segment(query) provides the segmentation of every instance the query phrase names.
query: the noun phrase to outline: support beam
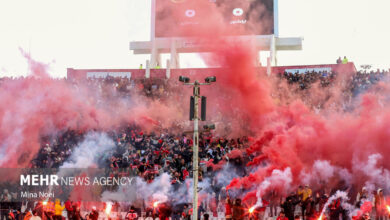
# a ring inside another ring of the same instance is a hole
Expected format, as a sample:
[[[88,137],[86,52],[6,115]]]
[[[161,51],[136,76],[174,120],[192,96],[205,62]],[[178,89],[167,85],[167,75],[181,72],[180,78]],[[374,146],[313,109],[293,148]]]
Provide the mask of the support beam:
[[[145,74],[145,78],[150,78],[150,64],[149,60],[146,60],[146,67]]]
[[[156,38],[151,41],[130,42],[130,50],[132,50],[134,54],[151,54],[150,63],[151,68],[155,68],[157,64],[161,67],[161,53],[170,53],[171,68],[180,68],[179,53],[188,53],[211,52],[206,45],[199,44],[196,39],[188,38]],[[238,40],[245,42],[253,41],[253,45],[257,50],[264,51],[270,51],[271,62],[273,66],[277,65],[277,51],[284,50],[288,51],[297,50],[302,50],[302,46],[303,38],[298,37],[294,38],[279,38],[274,35],[269,35],[265,36],[249,36],[231,37],[227,37],[227,41],[231,41],[234,42]],[[255,64],[258,65],[258,59]]]
[[[274,36],[279,37],[279,9],[278,4],[279,6],[278,0],[274,0]]]
[[[152,45],[153,45],[152,47],[150,63],[151,68],[155,68],[157,65],[161,67],[161,55],[157,47],[156,42],[157,41],[152,41]]]
[[[180,67],[179,63],[180,65],[179,54],[177,53],[176,44],[177,44],[175,39],[172,39],[171,44],[170,56],[171,62],[171,68],[180,68]]]
[[[153,50],[155,54],[162,53],[171,53],[171,49],[175,48],[177,54],[184,53],[213,52],[210,50],[206,50],[209,48],[200,44],[195,40],[190,38],[174,38],[174,46],[170,44],[173,44],[173,40],[169,38],[157,38],[152,41],[144,41],[130,42],[130,50],[132,50],[134,54],[151,54]],[[272,35],[267,36],[249,36],[243,36],[238,38],[244,42],[248,42],[255,38],[255,45],[259,50],[264,51],[270,51],[271,42],[273,38],[275,41],[275,46],[276,50],[284,50],[288,51],[297,50],[302,50],[302,46],[303,38],[298,37],[296,38],[278,38]],[[237,37],[227,37],[227,41],[232,40],[232,42],[237,41]]]
[[[270,46],[270,53],[271,65],[275,66],[277,65],[276,54],[276,40],[277,40],[275,36],[273,36],[271,37]]]
[[[269,56],[267,59],[267,75],[270,76],[271,74],[271,69],[272,71],[271,64],[271,59]]]
[[[169,79],[170,78],[171,68],[170,60],[168,58],[166,65],[167,66],[166,69],[166,78]]]

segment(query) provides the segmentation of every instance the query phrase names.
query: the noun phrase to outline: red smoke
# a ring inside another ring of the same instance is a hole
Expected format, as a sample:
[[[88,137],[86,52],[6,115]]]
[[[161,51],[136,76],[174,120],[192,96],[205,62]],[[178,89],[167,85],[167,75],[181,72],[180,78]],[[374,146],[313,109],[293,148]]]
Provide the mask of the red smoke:
[[[297,94],[289,94],[289,101],[281,99],[276,106],[273,96],[274,89],[271,78],[267,78],[264,73],[255,67],[258,50],[250,37],[246,40],[228,39],[222,35],[235,30],[221,25],[219,13],[209,14],[201,10],[199,13],[208,15],[203,17],[208,26],[216,27],[212,31],[204,27],[188,30],[186,34],[198,37],[196,41],[208,46],[206,47],[212,53],[204,56],[205,63],[211,66],[220,66],[224,68],[215,72],[217,79],[216,85],[207,88],[205,93],[212,102],[209,106],[217,106],[226,123],[231,123],[231,130],[237,134],[255,132],[257,139],[251,147],[247,149],[247,153],[255,157],[248,165],[257,166],[265,160],[269,165],[264,168],[260,168],[243,178],[233,180],[228,188],[242,187],[253,190],[251,194],[258,190],[254,188],[268,178],[275,169],[282,170],[291,168],[293,186],[302,184],[301,176],[306,173],[314,172],[312,167],[317,160],[329,161],[330,166],[334,166],[335,172],[330,174],[332,181],[327,187],[331,188],[343,183],[361,186],[368,181],[377,185],[383,185],[387,182],[369,174],[373,173],[384,176],[390,167],[381,157],[369,157],[375,154],[384,156],[390,155],[390,139],[388,122],[390,118],[390,109],[385,99],[374,93],[363,95],[356,106],[350,112],[346,112],[340,108],[345,102],[344,95],[348,88],[342,83],[346,76],[339,76],[331,89],[324,89],[319,86],[314,86],[308,93],[316,94],[315,101],[325,101],[322,112],[314,112],[311,107],[302,102]],[[352,173],[352,179],[348,179],[343,173]],[[319,166],[315,169],[330,169]],[[385,87],[381,85],[380,91]]]
[[[373,206],[371,202],[368,201],[364,202],[361,206],[359,211],[358,209],[357,215],[352,217],[353,220],[357,219],[361,219],[360,218],[363,214],[370,213],[371,213],[372,209]]]
[[[354,164],[359,163],[368,163],[368,156],[379,153],[384,156],[390,154],[389,143],[389,137],[387,134],[388,126],[386,122],[390,116],[388,106],[384,107],[378,107],[378,103],[373,95],[363,97],[362,106],[352,113],[335,113],[326,116],[314,114],[300,103],[281,109],[275,119],[274,123],[267,124],[264,128],[265,132],[261,133],[259,140],[252,147],[248,149],[248,153],[255,154],[258,150],[262,150],[262,154],[256,156],[252,163],[254,165],[266,159],[271,165],[265,169],[269,171],[264,173],[264,169],[260,169],[247,177],[232,182],[229,187],[239,187],[242,185],[250,187],[262,182],[272,169],[282,169],[287,167],[291,168],[294,175],[294,182],[300,184],[300,174],[304,169],[311,170],[313,163],[317,160],[324,160],[329,161],[332,165],[347,169],[354,174],[352,181],[359,185],[373,178],[359,170],[354,170]],[[385,170],[390,168],[389,164],[379,158],[377,158],[375,166],[362,168],[369,172],[374,172],[366,169],[375,169],[379,170],[378,175],[384,175]],[[384,184],[373,180],[374,184]],[[263,141],[268,139],[272,139],[269,141]]]
[[[234,30],[221,25],[218,13],[200,13],[207,24],[218,28],[201,27],[195,30],[186,30],[188,34],[195,33],[196,41],[206,44],[212,53],[204,57],[207,64],[220,66],[224,68],[215,72],[218,82],[201,91],[208,97],[212,118],[221,113],[223,124],[231,123],[230,130],[236,136],[253,132],[258,139],[245,151],[255,158],[248,164],[259,168],[245,177],[233,180],[227,188],[244,188],[250,190],[246,198],[255,197],[260,184],[277,170],[291,169],[293,187],[303,183],[302,173],[311,174],[314,170],[313,166],[317,160],[326,161],[337,171],[330,174],[332,181],[325,179],[329,188],[337,186],[341,180],[359,187],[368,181],[380,187],[388,182],[385,178],[390,166],[385,157],[390,154],[390,110],[385,93],[377,93],[387,89],[384,85],[372,93],[363,95],[354,109],[348,112],[338,110],[328,105],[318,114],[293,94],[294,102],[288,103],[282,100],[276,105],[273,95],[273,81],[255,67],[257,51],[253,40],[243,41],[224,38],[223,34]],[[8,155],[0,161],[1,167],[24,167],[34,156],[40,147],[39,138],[43,135],[66,129],[86,130],[93,129],[108,129],[121,123],[133,120],[168,126],[173,118],[177,118],[176,106],[168,106],[162,103],[156,103],[150,106],[140,104],[131,109],[127,103],[112,101],[105,101],[103,106],[98,104],[98,95],[83,87],[76,88],[66,82],[49,79],[45,74],[41,74],[44,67],[31,62],[34,71],[40,79],[31,78],[20,80],[2,82],[0,89],[0,140],[2,140],[2,155]],[[342,100],[341,94],[343,86],[336,84],[336,90],[331,92],[332,97],[328,99],[337,104]],[[316,87],[309,91],[322,97],[327,95],[320,88]],[[352,179],[348,179],[341,172],[352,173]],[[328,171],[329,167],[318,166],[319,170]],[[263,161],[269,164],[264,168],[259,166]],[[205,76],[196,76],[200,79]]]
[[[217,130],[220,134],[233,133],[237,136],[247,135],[254,130],[259,129],[259,124],[264,123],[262,115],[269,113],[274,110],[275,106],[270,95],[271,86],[268,80],[264,78],[265,69],[255,67],[260,62],[255,60],[259,51],[255,44],[255,38],[248,36],[244,39],[232,37],[244,33],[255,33],[262,29],[269,30],[269,24],[274,22],[265,11],[263,4],[252,8],[254,2],[249,1],[240,3],[240,7],[246,12],[252,10],[253,12],[247,22],[252,25],[227,24],[226,19],[226,14],[232,14],[229,8],[231,5],[227,2],[221,1],[221,4],[214,4],[207,1],[196,1],[190,0],[177,4],[173,4],[175,9],[171,11],[172,5],[171,1],[159,1],[157,11],[171,12],[164,19],[157,22],[166,28],[166,32],[176,35],[193,36],[188,40],[195,45],[199,45],[211,53],[202,55],[207,66],[215,66],[224,68],[222,69],[212,69],[208,75],[215,75],[218,81],[210,86],[201,87],[201,94],[208,97],[208,111],[209,115],[216,116],[220,114],[223,116],[223,120]],[[196,15],[191,18],[183,18],[183,14],[186,9],[195,9]],[[202,81],[207,75],[202,75],[193,76],[183,70],[181,74],[189,76],[193,80],[198,80]],[[174,19],[182,19],[183,22],[178,27],[171,24],[175,23]],[[219,127],[229,127],[229,132],[225,132]],[[244,17],[233,17],[229,19],[244,19]],[[263,17],[261,21],[257,21],[259,17]],[[254,19],[256,25],[253,26]],[[226,38],[227,35],[231,37]]]
[[[64,80],[51,79],[47,73],[47,65],[35,61],[25,54],[29,64],[32,75],[24,79],[2,79],[0,86],[0,132],[1,148],[0,167],[6,168],[26,167],[35,156],[40,148],[40,137],[51,135],[69,129],[77,130],[81,132],[95,129],[104,131],[115,128],[125,123],[134,122],[138,123],[146,129],[152,129],[156,127],[169,127],[175,119],[181,120],[175,102],[168,105],[157,101],[151,101],[133,96],[131,102],[115,97],[115,93],[109,93],[107,97],[103,97],[96,87],[89,87],[83,84],[73,84]]]

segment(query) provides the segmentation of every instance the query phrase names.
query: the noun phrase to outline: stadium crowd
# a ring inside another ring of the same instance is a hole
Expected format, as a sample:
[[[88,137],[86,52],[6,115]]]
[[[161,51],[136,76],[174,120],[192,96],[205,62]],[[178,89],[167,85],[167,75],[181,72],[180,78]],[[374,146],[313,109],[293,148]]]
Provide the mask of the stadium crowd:
[[[136,175],[151,183],[158,176],[165,172],[171,174],[171,183],[175,188],[184,183],[185,179],[192,176],[192,140],[187,135],[175,136],[163,133],[159,135],[154,133],[146,134],[139,128],[135,126],[129,126],[118,131],[110,133],[110,137],[115,141],[116,147],[109,155],[102,155],[100,167],[109,169],[112,175]],[[200,205],[199,214],[204,219],[224,215],[226,219],[242,219],[246,218],[263,219],[267,217],[277,217],[277,219],[318,219],[321,212],[330,195],[334,194],[336,190],[343,189],[343,185],[328,192],[322,191],[313,192],[308,185],[300,187],[289,195],[284,197],[273,191],[264,197],[264,206],[256,208],[253,213],[249,213],[248,208],[244,206],[239,198],[231,198],[223,185],[218,184],[217,176],[211,168],[206,166],[201,166],[202,168],[199,172],[199,182],[208,177],[212,179],[212,191],[207,199]],[[62,206],[59,200],[45,202],[39,201],[35,203],[31,199],[29,204],[18,202],[16,193],[5,188],[1,196],[2,219],[23,219],[33,218],[61,219],[62,211],[66,212],[69,219],[93,219],[99,215],[95,208],[89,215],[82,214],[80,203],[67,201]],[[247,138],[229,139],[212,137],[210,133],[201,134],[199,153],[202,162],[211,161],[216,164],[222,160],[228,161],[233,164],[234,172],[242,176],[247,170],[244,165],[251,158],[228,158],[229,152],[235,149],[244,149],[248,143]],[[79,142],[83,140],[84,134],[73,131],[67,131],[57,139],[42,138],[43,146],[36,159],[31,162],[31,168],[58,168],[70,155]],[[386,210],[386,202],[381,189],[375,192],[370,192],[364,187],[357,195],[356,200],[352,202],[359,208],[367,200],[371,200],[375,205],[374,212],[378,219],[384,219],[388,214]],[[153,211],[147,207],[129,207],[116,208],[116,210],[127,209],[127,215],[154,218],[168,214],[166,210]],[[348,214],[341,204],[341,199],[337,199],[330,204],[327,211],[330,220],[343,219],[348,219]],[[172,219],[190,219],[191,213],[191,204],[182,204],[181,206],[171,207],[168,213]],[[16,212],[8,212],[12,209]]]
[[[290,84],[298,84],[299,88],[303,90],[311,88],[312,84],[319,83],[322,87],[326,87],[333,84],[335,81],[338,73],[331,71],[310,71],[308,72],[302,73],[284,72],[281,76]],[[347,87],[346,89],[350,91],[355,95],[362,91],[370,88],[370,86],[374,85],[382,80],[387,80],[386,78],[389,74],[390,70],[381,70],[377,69],[376,71],[359,71],[352,75],[347,81]]]
[[[199,216],[204,219],[221,217],[225,219],[241,220],[246,219],[266,219],[270,217],[280,220],[311,219],[319,219],[323,208],[329,197],[344,186],[334,189],[312,191],[308,185],[300,186],[297,190],[286,196],[279,195],[278,191],[273,191],[264,197],[263,207],[258,207],[251,213],[238,197],[230,195],[223,184],[218,183],[216,172],[212,167],[223,161],[230,164],[235,173],[239,176],[243,176],[249,171],[246,165],[251,158],[245,155],[238,157],[229,155],[234,150],[247,148],[250,143],[247,137],[228,139],[221,137],[214,137],[211,132],[205,132],[200,135],[199,156],[200,160],[199,181],[207,178],[211,180],[212,190],[207,199],[202,202],[199,208]],[[128,125],[108,133],[115,144],[115,149],[108,154],[102,155],[99,164],[99,168],[107,168],[112,176],[131,175],[136,175],[142,178],[148,183],[152,183],[154,179],[164,173],[169,173],[172,186],[178,189],[187,179],[192,177],[192,137],[188,134],[173,135],[166,131],[147,133],[135,125]],[[99,210],[93,208],[88,215],[82,214],[81,204],[75,201],[62,201],[57,200],[45,202],[30,200],[20,203],[16,191],[11,186],[5,185],[0,196],[1,219],[61,219],[64,211],[69,219],[90,219],[97,220],[99,216]],[[35,159],[31,161],[30,168],[59,168],[72,154],[77,145],[82,142],[86,133],[70,130],[63,133],[58,137],[42,137],[42,147]],[[147,81],[149,80],[133,81],[126,78],[118,79],[110,77],[103,79],[89,79],[88,84],[98,88],[103,95],[105,91],[115,90],[126,97],[136,90],[151,98],[160,98],[169,97],[169,91],[164,80]],[[191,219],[191,204],[184,204],[180,206],[166,208],[170,204],[161,206],[157,211],[146,206],[138,207],[116,207],[115,210],[125,210],[127,219],[136,219],[141,216],[145,219],[163,218],[170,217],[176,219]],[[386,209],[387,204],[384,195],[384,190],[380,189],[370,192],[365,188],[353,193],[355,199],[343,202],[348,202],[360,208],[367,201],[371,201],[374,205],[373,212],[365,212],[360,219],[370,219],[370,215],[374,215],[378,220],[387,219],[389,213]],[[292,73],[285,73],[281,76],[290,84],[297,84],[301,90],[308,89],[314,83],[319,82],[322,87],[331,86],[337,77],[337,73],[331,72],[309,72],[304,74]],[[349,89],[354,95],[385,78],[390,71],[379,71],[373,72],[359,72],[351,77]],[[323,218],[327,218],[331,220],[348,219],[348,213],[343,207],[341,198],[330,203]],[[71,82],[76,87],[78,82]],[[106,190],[116,190],[114,187]]]

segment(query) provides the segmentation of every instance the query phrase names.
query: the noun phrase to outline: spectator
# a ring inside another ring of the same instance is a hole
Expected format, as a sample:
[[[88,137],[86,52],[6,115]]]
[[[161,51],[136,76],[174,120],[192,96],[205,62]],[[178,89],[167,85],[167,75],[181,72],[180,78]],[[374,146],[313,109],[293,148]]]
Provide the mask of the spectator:
[[[317,213],[316,212],[316,200],[315,202],[312,196],[310,196],[306,199],[305,204],[306,211],[305,216],[307,216],[308,219],[315,219]]]
[[[302,219],[305,220],[306,208],[308,204],[307,201],[308,198],[312,196],[312,191],[307,184],[304,188],[300,186],[298,190],[298,195],[301,199],[301,205],[302,215]]]
[[[0,214],[1,220],[8,216],[8,211],[10,207],[11,203],[12,196],[11,195],[8,190],[9,189],[4,189],[2,195],[0,197]]]
[[[387,218],[388,212],[386,208],[386,201],[383,195],[383,190],[379,188],[375,196],[375,202],[374,202],[376,214],[376,220],[384,220]]]
[[[360,191],[357,195],[356,201],[357,201],[356,205],[359,209],[360,207],[364,202],[365,201],[368,199],[368,192],[366,188],[367,187],[363,187],[361,191],[361,193]]]
[[[339,220],[340,218],[341,212],[342,214],[341,200],[339,199],[337,199],[333,201],[329,206],[329,214],[330,220]]]
[[[244,209],[242,205],[241,204],[241,199],[236,199],[233,206],[233,211],[232,215],[233,220],[243,220],[244,218]]]
[[[226,220],[231,220],[232,218],[232,203],[229,197],[226,199],[225,206],[225,216]]]
[[[279,215],[276,220],[288,220],[288,218],[286,217],[284,212],[282,210],[279,214]]]
[[[160,69],[161,67],[159,63],[160,62],[156,62],[155,70],[156,69]]]
[[[80,208],[78,204],[76,204],[73,206],[73,211],[74,209],[72,216],[74,218],[69,220],[81,220],[82,218]]]
[[[65,207],[63,205],[62,207],[59,199],[56,199],[55,202],[55,207],[54,218],[52,219],[57,220],[62,220],[62,211],[63,211]]]
[[[294,193],[291,193],[290,196],[287,197],[285,202],[281,204],[281,207],[284,211],[286,217],[290,220],[294,220],[295,206],[295,205],[299,203],[299,201],[297,201],[293,198],[295,197]]]
[[[92,207],[92,212],[86,217],[90,220],[98,220],[99,216],[99,213],[96,209],[96,207]]]
[[[33,215],[32,214],[30,211],[26,211],[24,214],[24,216],[23,220],[30,220]]]
[[[44,205],[43,203],[44,217],[48,219],[53,219],[53,218],[55,211],[55,206],[53,202],[49,199]]]
[[[348,62],[348,60],[346,56],[345,55],[342,61],[342,64],[347,64]]]
[[[129,211],[126,215],[126,219],[129,220],[133,220],[138,218],[137,212],[136,211],[134,207],[132,205]]]
[[[67,213],[67,217],[70,219],[73,218],[73,209],[72,202],[68,199],[65,203],[65,208]]]
[[[371,220],[370,213],[366,212],[361,216],[360,220]]]
[[[272,190],[270,194],[270,217],[276,216],[277,210],[277,206],[280,201],[278,201],[278,196],[276,190]]]
[[[192,209],[193,208],[189,207],[186,203],[183,208],[183,214],[182,214],[184,219],[189,220],[191,219],[192,213]]]
[[[38,202],[35,207],[33,211],[33,214],[35,217],[36,215],[39,216],[41,218],[43,218],[44,213],[44,209],[43,205],[41,201],[38,201]],[[35,211],[36,214],[34,214]]]

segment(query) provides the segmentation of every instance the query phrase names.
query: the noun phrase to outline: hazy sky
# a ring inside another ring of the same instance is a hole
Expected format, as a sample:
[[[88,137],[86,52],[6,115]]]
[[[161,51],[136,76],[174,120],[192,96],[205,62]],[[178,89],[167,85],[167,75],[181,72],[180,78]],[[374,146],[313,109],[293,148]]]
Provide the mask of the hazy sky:
[[[129,48],[129,42],[136,40],[149,40],[150,34],[150,0],[0,0],[0,75],[25,75],[27,71],[27,65],[18,48],[30,52],[33,58],[50,64],[50,73],[54,76],[65,77],[67,67],[80,68],[136,68],[149,57],[145,55],[133,55]],[[390,0],[279,0],[279,32],[281,37],[304,37],[303,51],[279,52],[278,57],[278,65],[322,64],[334,63],[338,56],[346,56],[358,66],[362,64],[370,64],[383,68],[390,68],[390,30],[389,26],[390,16]],[[199,58],[194,60],[194,55],[185,55],[181,57],[181,67],[190,67],[203,64]]]

